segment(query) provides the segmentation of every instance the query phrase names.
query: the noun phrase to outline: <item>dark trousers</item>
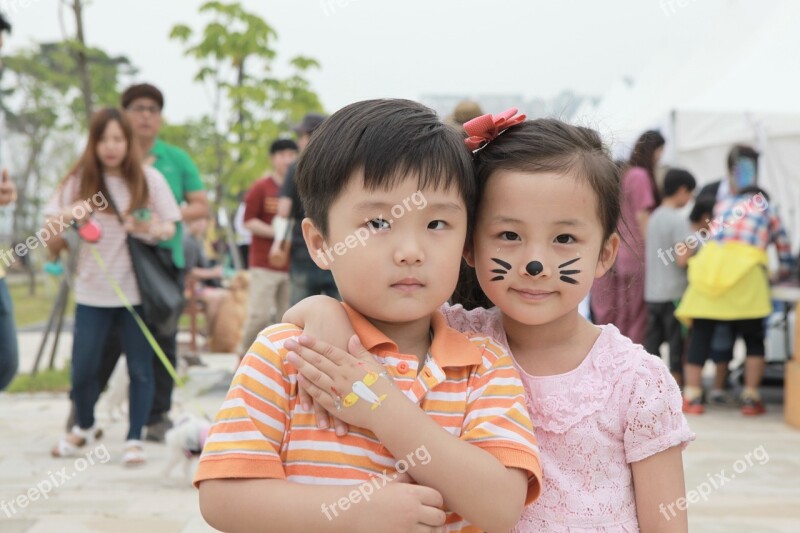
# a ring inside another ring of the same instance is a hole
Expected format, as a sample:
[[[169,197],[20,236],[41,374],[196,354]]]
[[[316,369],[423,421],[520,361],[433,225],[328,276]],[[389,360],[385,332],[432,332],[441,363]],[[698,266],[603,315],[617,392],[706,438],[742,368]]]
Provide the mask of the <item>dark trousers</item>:
[[[10,384],[17,372],[18,368],[18,348],[12,303],[5,278],[0,278],[0,392]]]
[[[159,358],[154,353],[153,362],[154,390],[152,406],[147,419],[147,426],[162,420],[170,410],[174,381]],[[105,388],[116,365],[122,353],[127,353],[119,341],[119,336],[110,336],[103,351],[103,357],[98,373],[98,379],[101,391]],[[174,368],[177,361],[177,331],[167,335],[154,335],[155,339]]]
[[[129,396],[129,417],[130,425],[127,439],[140,439],[142,430],[147,420],[152,405],[154,388],[153,371],[153,350],[128,310],[124,307],[104,308],[78,304],[76,308],[71,372],[72,396],[75,406],[76,422],[83,430],[94,426],[94,406],[105,383],[100,384],[99,371],[105,359],[104,352],[109,338],[115,337],[126,354],[130,381]],[[141,313],[141,306],[134,306],[136,312]]]
[[[333,277],[330,271],[320,269],[311,259],[305,246],[301,249],[295,248],[293,243],[289,269],[290,281],[290,305],[294,305],[307,297],[320,294],[326,295],[336,299],[341,299]]]
[[[660,347],[663,342],[667,342],[669,349],[669,366],[672,373],[682,373],[684,348],[684,341],[682,336],[681,325],[674,314],[676,308],[673,302],[647,302],[648,320],[644,347],[649,353],[660,357]]]

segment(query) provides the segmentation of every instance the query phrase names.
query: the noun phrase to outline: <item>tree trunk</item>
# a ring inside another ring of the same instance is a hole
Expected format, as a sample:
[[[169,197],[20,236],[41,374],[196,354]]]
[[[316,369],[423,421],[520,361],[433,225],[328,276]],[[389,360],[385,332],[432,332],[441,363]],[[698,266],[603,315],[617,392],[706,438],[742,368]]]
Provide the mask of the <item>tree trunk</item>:
[[[87,126],[90,122],[93,108],[92,97],[92,89],[91,78],[88,66],[88,59],[86,55],[86,47],[82,15],[82,0],[73,0],[72,8],[75,16],[77,32],[76,38],[79,44],[79,48],[76,54],[76,60],[81,81],[81,85],[86,114]]]

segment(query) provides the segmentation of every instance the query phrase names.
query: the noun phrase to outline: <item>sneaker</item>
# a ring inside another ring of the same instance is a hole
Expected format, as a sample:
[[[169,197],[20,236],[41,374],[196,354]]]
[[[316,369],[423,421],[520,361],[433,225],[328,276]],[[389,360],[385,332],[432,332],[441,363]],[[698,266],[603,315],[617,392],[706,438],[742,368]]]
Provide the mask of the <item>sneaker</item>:
[[[726,391],[722,390],[713,390],[709,392],[707,401],[710,405],[721,406],[730,406],[736,404],[734,397]]]
[[[704,413],[704,405],[703,407],[702,397],[698,397],[692,400],[691,401],[684,397],[682,411],[686,414],[693,414],[698,415]]]
[[[145,438],[146,441],[160,443],[164,443],[166,432],[173,427],[172,421],[165,417],[161,420],[146,427]]]
[[[741,400],[741,411],[742,415],[749,416],[755,416],[764,414],[766,411],[765,407],[761,399],[752,397],[743,397]]]

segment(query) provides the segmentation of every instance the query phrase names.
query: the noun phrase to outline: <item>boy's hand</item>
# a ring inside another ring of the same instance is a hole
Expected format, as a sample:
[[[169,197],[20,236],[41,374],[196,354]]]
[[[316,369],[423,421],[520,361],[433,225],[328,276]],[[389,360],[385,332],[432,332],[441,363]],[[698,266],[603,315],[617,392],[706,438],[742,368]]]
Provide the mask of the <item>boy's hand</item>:
[[[288,360],[298,371],[298,383],[305,388],[310,396],[318,406],[340,418],[343,422],[370,429],[375,413],[379,414],[384,402],[395,401],[397,397],[405,397],[392,385],[391,380],[383,367],[374,361],[355,335],[350,339],[349,348],[351,352],[361,354],[358,357],[325,343],[303,334],[297,341],[290,340],[283,345],[289,350]]]
[[[356,530],[372,532],[378,530],[390,532],[443,532],[446,518],[446,514],[440,509],[443,505],[443,497],[438,491],[429,487],[406,483],[399,478],[375,490],[371,500],[357,504],[367,506],[357,519]],[[381,524],[379,528],[375,528],[377,524]]]

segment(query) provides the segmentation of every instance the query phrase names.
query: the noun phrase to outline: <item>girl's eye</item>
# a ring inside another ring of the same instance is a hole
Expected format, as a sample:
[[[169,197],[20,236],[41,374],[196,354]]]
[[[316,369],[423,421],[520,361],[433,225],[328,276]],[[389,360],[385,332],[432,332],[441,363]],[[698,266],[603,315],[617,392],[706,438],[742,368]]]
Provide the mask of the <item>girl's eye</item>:
[[[445,229],[446,225],[446,222],[442,220],[435,220],[428,223],[428,229],[436,229],[438,230]]]
[[[389,222],[379,217],[368,221],[368,225],[370,225],[373,229],[380,230],[385,230],[391,228]]]
[[[501,232],[499,236],[503,240],[507,240],[512,241],[521,240],[520,236],[516,233],[511,231],[503,231],[505,232]]]
[[[561,234],[556,237],[555,241],[558,243],[563,244],[568,244],[576,241],[575,240],[574,237],[568,234]]]

